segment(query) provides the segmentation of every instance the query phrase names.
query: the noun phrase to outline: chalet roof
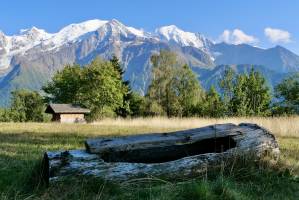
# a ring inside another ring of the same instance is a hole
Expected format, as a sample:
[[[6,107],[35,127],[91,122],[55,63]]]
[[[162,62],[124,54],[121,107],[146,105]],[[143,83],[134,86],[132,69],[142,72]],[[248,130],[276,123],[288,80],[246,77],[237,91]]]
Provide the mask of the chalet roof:
[[[49,113],[53,114],[54,113],[58,114],[61,113],[78,114],[85,114],[90,113],[90,110],[85,108],[83,108],[77,105],[71,104],[49,104],[46,109],[45,112],[45,113]]]

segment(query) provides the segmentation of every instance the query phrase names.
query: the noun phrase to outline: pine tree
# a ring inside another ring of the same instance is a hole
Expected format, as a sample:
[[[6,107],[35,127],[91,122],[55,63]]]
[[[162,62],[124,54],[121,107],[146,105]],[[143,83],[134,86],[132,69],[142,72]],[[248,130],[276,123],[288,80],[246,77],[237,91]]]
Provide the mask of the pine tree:
[[[124,93],[123,94],[123,104],[118,108],[116,110],[117,115],[124,117],[126,117],[132,113],[130,106],[132,100],[133,102],[133,96],[129,81],[124,80],[124,75],[125,71],[124,71],[118,58],[117,58],[114,54],[110,60],[110,61],[114,68],[119,74],[120,79],[119,79],[122,83]]]
[[[124,78],[125,71],[124,71],[122,66],[117,56],[115,55],[114,54],[110,60],[111,63],[115,69],[119,74],[124,85],[129,86],[129,81],[125,81]]]

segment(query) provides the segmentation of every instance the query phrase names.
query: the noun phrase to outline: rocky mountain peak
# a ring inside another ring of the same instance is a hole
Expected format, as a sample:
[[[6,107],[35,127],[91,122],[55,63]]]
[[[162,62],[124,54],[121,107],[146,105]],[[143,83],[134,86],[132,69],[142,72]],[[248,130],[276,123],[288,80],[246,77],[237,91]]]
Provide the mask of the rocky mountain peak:
[[[165,41],[176,43],[182,46],[191,46],[196,48],[203,49],[208,48],[209,45],[213,43],[214,42],[210,41],[207,39],[202,35],[198,33],[195,33],[184,31],[176,26],[174,25],[170,25],[168,26],[164,26],[157,29],[156,32],[159,36],[162,39],[167,40]]]
[[[23,38],[25,38],[34,42],[36,41],[45,40],[51,37],[51,34],[47,33],[45,30],[41,29],[39,29],[33,26],[31,29],[24,29],[20,31],[21,35],[18,37]]]
[[[6,46],[7,40],[7,39],[4,33],[0,30],[0,47],[2,47]]]
[[[284,48],[279,46],[268,49],[264,49],[245,44],[238,45],[222,43],[215,44],[204,36],[198,33],[194,33],[183,30],[174,25],[166,26],[157,29],[155,33],[146,32],[142,30],[127,26],[115,19],[108,21],[95,19],[86,21],[81,23],[71,24],[54,33],[47,33],[45,30],[34,27],[28,30],[24,30],[20,35],[7,36],[0,32],[0,69],[3,73],[0,74],[0,106],[8,102],[11,91],[17,88],[22,88],[38,90],[57,70],[61,70],[66,64],[73,63],[78,63],[83,65],[88,63],[97,56],[107,59],[113,54],[118,55],[126,70],[125,79],[131,81],[133,89],[141,93],[145,92],[151,79],[151,65],[150,58],[153,53],[163,49],[171,50],[177,53],[182,61],[190,65],[195,72],[199,73],[205,69],[209,71],[217,65],[235,65],[241,64],[260,65],[277,73],[281,73],[299,71],[299,56]],[[206,80],[212,78],[206,76]]]

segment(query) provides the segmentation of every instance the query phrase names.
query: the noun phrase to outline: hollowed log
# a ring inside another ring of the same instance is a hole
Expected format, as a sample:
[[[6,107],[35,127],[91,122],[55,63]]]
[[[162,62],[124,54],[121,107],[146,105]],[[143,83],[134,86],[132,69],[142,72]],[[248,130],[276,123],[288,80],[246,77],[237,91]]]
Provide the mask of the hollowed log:
[[[197,176],[209,166],[217,166],[225,159],[230,159],[237,155],[245,156],[250,153],[258,158],[262,157],[265,153],[270,154],[277,158],[279,151],[278,145],[273,134],[261,127],[254,124],[242,124],[238,125],[230,124],[221,124],[200,128],[169,133],[159,133],[138,135],[121,137],[109,137],[87,140],[85,144],[87,150],[77,150],[53,152],[46,152],[44,156],[44,178],[47,182],[57,180],[63,177],[75,175],[92,176],[107,180],[120,182],[135,178],[139,178],[149,176],[159,176],[169,179],[183,178]]]
[[[202,154],[209,153],[219,153],[227,151],[227,150],[236,146],[236,142],[232,138],[230,135],[225,137],[218,137],[206,139],[201,140],[193,143],[185,144],[176,144],[169,146],[159,147],[155,147],[144,149],[125,150],[105,152],[101,153],[102,159],[106,162],[119,162],[142,163],[161,163],[176,160],[185,157]]]

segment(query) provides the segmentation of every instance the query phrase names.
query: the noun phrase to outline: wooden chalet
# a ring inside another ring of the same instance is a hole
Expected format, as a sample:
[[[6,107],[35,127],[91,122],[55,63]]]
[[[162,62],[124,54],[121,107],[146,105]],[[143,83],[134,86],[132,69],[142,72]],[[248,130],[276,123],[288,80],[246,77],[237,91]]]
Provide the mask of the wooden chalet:
[[[85,115],[90,113],[90,110],[85,108],[83,108],[77,105],[69,104],[49,104],[46,109],[45,112],[46,113],[52,114],[52,121],[56,122],[65,123],[82,123],[86,122],[85,117]]]

